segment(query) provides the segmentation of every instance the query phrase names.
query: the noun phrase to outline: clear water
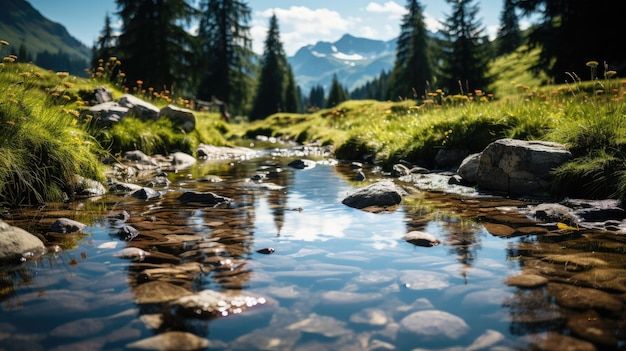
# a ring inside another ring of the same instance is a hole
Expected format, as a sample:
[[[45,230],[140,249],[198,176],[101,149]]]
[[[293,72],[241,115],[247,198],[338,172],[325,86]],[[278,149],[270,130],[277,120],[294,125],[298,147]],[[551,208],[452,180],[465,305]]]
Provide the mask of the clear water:
[[[168,174],[171,182],[158,199],[142,200],[114,195],[62,205],[11,212],[6,221],[52,240],[65,249],[0,275],[0,350],[126,350],[134,342],[173,330],[186,331],[209,340],[210,350],[410,350],[414,349],[521,350],[529,347],[523,336],[552,330],[564,335],[571,334],[559,321],[563,312],[548,298],[534,298],[544,304],[537,306],[527,303],[527,297],[543,290],[523,290],[505,285],[505,278],[519,273],[518,246],[535,241],[532,235],[507,239],[490,235],[476,218],[459,215],[458,208],[451,208],[447,196],[417,192],[407,197],[394,213],[371,213],[345,206],[340,202],[346,195],[382,176],[368,170],[367,182],[351,182],[352,171],[345,165],[322,163],[311,169],[299,170],[285,166],[290,159],[266,157],[242,161],[205,161],[186,171]],[[234,262],[232,269],[206,271],[168,280],[193,291],[234,289],[267,298],[268,303],[225,317],[207,319],[182,317],[175,323],[155,323],[164,304],[136,304],[136,286],[142,283],[138,277],[144,269],[202,261],[202,255],[189,254],[203,241],[221,244],[221,256]],[[176,198],[187,190],[208,191],[235,199],[232,208],[217,208],[181,203]],[[57,217],[70,217],[88,224],[83,236],[52,237],[46,229]],[[128,243],[115,236],[121,224],[107,217],[124,210],[132,215],[127,223],[139,229],[140,235]],[[414,229],[434,234],[443,244],[433,247],[418,247],[403,240],[404,235]],[[128,245],[168,254],[138,262],[113,255]],[[447,316],[440,326],[431,321],[412,330],[416,323],[404,318],[420,311],[438,311]],[[269,170],[265,182],[285,187],[280,190],[254,188],[244,180]],[[163,235],[195,235],[202,238],[176,246],[163,244]],[[556,313],[558,317],[525,322],[525,314],[534,315]],[[223,177],[220,183],[198,181],[207,174]],[[273,254],[257,253],[262,248],[274,248]]]

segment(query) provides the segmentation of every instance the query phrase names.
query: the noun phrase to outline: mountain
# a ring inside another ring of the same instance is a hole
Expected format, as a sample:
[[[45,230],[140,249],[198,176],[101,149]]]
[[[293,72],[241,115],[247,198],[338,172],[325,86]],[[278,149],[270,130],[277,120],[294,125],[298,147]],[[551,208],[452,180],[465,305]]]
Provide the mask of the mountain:
[[[312,45],[308,45],[299,49],[294,56],[287,58],[294,72],[295,80],[300,87],[303,95],[308,96],[311,88],[317,85],[323,85],[325,93],[329,92],[333,75],[337,74],[339,82],[350,91],[379,76],[383,70],[392,70],[395,58],[397,39],[385,41],[354,37],[350,34],[346,34],[337,41],[332,43],[322,41]]]
[[[46,65],[40,64],[35,60],[38,65],[48,69],[69,71],[73,74],[84,74],[83,69],[89,66],[91,58],[91,50],[68,33],[65,27],[60,24],[51,21],[44,17],[25,0],[2,1],[2,8],[0,12],[0,40],[4,40],[10,43],[9,50],[11,54],[18,55],[18,62],[26,59],[19,57],[18,52],[21,46],[34,58],[44,53],[40,58],[46,57],[50,63]],[[6,46],[3,52],[3,56],[7,55]],[[71,66],[80,65],[84,63],[80,68]]]

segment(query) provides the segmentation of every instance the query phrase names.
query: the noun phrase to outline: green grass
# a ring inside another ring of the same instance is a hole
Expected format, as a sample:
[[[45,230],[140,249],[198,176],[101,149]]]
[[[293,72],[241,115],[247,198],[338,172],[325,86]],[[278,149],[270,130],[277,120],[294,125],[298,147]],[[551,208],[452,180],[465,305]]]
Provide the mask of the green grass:
[[[63,84],[65,78],[30,65],[13,63],[6,59],[0,69],[0,202],[11,206],[37,204],[63,200],[64,194],[72,194],[76,184],[76,175],[99,180],[103,179],[103,166],[99,159],[102,154],[102,150],[94,139],[78,122],[78,112],[70,108],[71,98],[65,92],[67,86]]]
[[[556,197],[565,196],[626,199],[626,105],[623,98],[625,82],[604,77],[582,82],[574,73],[571,82],[559,85],[540,85],[544,78],[529,75],[528,68],[538,53],[519,51],[493,62],[491,68],[498,79],[493,88],[494,96],[480,92],[464,95],[444,96],[438,91],[431,93],[427,101],[382,102],[373,100],[347,101],[331,109],[323,109],[311,114],[276,113],[260,121],[224,123],[217,113],[196,112],[196,129],[186,134],[168,120],[146,121],[129,116],[113,127],[100,128],[88,114],[81,112],[95,87],[105,84],[117,98],[128,91],[122,89],[123,75],[111,80],[117,60],[109,60],[87,80],[43,70],[35,66],[7,61],[0,65],[0,203],[10,206],[58,201],[73,188],[76,175],[94,179],[102,179],[102,159],[109,155],[118,156],[125,151],[138,149],[148,154],[167,154],[176,150],[193,154],[199,144],[229,145],[261,135],[277,137],[302,143],[316,142],[335,146],[335,157],[344,160],[372,159],[386,169],[401,160],[434,167],[435,156],[440,149],[479,152],[491,142],[504,137],[552,141],[565,144],[574,156],[573,160],[554,171],[553,193]],[[185,106],[185,100],[171,98],[168,91],[157,92],[137,82],[129,91],[160,107],[170,104]]]

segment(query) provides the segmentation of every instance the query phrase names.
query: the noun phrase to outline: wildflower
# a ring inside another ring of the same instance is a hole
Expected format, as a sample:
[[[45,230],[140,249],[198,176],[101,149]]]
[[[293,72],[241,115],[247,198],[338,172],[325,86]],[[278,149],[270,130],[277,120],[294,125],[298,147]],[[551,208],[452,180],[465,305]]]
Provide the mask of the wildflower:
[[[108,59],[111,61],[117,61],[117,58],[113,56]]]
[[[11,98],[7,100],[9,101],[8,102],[12,103],[16,103],[19,102],[15,99]]]
[[[63,85],[67,88],[72,88],[74,85],[74,83],[68,82],[63,82]]]
[[[23,77],[26,78],[30,77],[31,73],[29,72],[23,72],[19,74]]]
[[[3,60],[6,63],[11,63],[15,62],[15,59],[13,57],[7,56],[8,57],[4,57]]]
[[[101,57],[99,60],[98,58],[98,63],[103,63],[103,59]]]
[[[70,99],[72,98],[68,95],[63,95],[62,98],[68,101],[72,100]]]
[[[11,125],[15,125],[15,122],[13,121],[6,121],[6,124]]]
[[[586,64],[586,66],[594,68],[598,66],[598,62],[596,61],[588,61]]]
[[[127,75],[123,72],[120,72],[118,75],[119,77],[123,78]]]
[[[610,78],[616,75],[617,73],[617,72],[613,70],[610,70],[606,72],[605,75],[608,78]]]
[[[104,67],[100,66],[96,69],[99,71],[104,71]]]
[[[0,45],[9,46],[9,43],[8,42],[4,40],[0,40]]]
[[[39,72],[35,72],[34,75],[38,78],[43,78],[44,75],[43,74]]]
[[[144,82],[141,80],[137,80],[136,83],[138,85],[143,85]]]
[[[69,72],[58,72],[56,73],[58,77],[62,79],[67,77],[69,76]]]

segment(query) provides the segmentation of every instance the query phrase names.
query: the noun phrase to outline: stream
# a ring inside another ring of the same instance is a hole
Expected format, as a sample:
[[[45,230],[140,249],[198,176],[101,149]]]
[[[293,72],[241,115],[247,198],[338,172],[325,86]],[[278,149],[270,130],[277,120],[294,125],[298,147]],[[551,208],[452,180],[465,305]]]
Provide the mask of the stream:
[[[0,271],[0,350],[473,350],[625,350],[626,337],[624,304],[626,300],[626,237],[605,232],[544,226],[515,210],[527,203],[497,196],[452,194],[414,189],[395,210],[373,213],[345,206],[341,200],[358,189],[388,176],[375,167],[364,165],[365,181],[355,181],[351,164],[293,151],[269,150],[251,158],[199,161],[190,168],[167,173],[168,184],[154,186],[161,196],[145,200],[117,193],[44,207],[9,210],[4,216],[5,222],[43,236],[57,249],[16,269]],[[220,293],[226,307],[217,312],[202,305],[189,309],[173,300],[204,291]],[[227,207],[181,202],[178,198],[187,191],[215,193],[233,200]],[[47,231],[52,223],[63,216],[88,225],[81,233],[61,235]],[[403,239],[412,230],[433,234],[442,244],[430,247],[415,245]],[[316,166],[306,169],[293,169],[286,164],[297,158],[313,159]],[[148,254],[129,258],[119,253],[127,247],[137,247]],[[132,226],[139,234],[129,240],[119,235],[125,226]]]

